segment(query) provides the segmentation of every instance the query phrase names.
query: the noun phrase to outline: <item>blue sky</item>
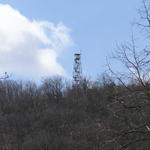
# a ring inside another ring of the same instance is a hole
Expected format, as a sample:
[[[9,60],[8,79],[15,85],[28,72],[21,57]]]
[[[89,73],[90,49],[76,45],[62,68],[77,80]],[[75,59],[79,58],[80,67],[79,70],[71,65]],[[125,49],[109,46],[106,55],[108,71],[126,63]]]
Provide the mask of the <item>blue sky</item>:
[[[79,50],[83,51],[82,52],[82,68],[84,75],[94,78],[99,74],[105,71],[106,57],[112,53],[115,48],[116,42],[118,43],[123,42],[129,40],[132,32],[132,24],[138,15],[137,10],[141,5],[141,0],[0,0],[0,3],[4,4],[8,4],[14,8],[20,11],[25,17],[32,19],[49,21],[55,24],[61,22],[71,30],[70,35],[74,43],[74,44],[69,50],[65,51],[59,56],[58,61],[69,74],[72,75],[73,53]]]

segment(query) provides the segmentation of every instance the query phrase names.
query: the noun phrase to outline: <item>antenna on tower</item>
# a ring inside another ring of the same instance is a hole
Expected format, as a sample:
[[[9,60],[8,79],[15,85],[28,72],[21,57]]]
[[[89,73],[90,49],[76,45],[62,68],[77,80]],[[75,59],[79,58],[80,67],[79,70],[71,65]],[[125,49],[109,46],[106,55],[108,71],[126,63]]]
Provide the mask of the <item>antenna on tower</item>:
[[[73,75],[73,86],[78,86],[80,83],[82,76],[81,60],[81,50],[80,53],[75,53],[74,56],[74,60]]]

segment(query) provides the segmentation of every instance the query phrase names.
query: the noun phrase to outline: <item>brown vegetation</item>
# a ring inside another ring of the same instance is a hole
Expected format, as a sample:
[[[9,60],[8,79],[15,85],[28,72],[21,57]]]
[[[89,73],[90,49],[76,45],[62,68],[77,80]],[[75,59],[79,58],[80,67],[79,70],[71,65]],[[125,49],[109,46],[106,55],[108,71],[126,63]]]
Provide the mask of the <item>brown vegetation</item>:
[[[91,81],[85,78],[80,83],[79,87],[72,86],[63,79],[59,77],[56,77],[45,79],[40,86],[38,86],[32,82],[23,83],[7,79],[0,81],[0,150],[134,150],[150,150],[150,67],[150,53],[149,49],[138,50],[133,37],[131,42],[119,46],[114,56],[114,58],[120,61],[124,68],[125,72],[117,73],[108,65],[109,70],[109,74],[103,74],[97,81]],[[137,24],[148,30],[150,26],[150,16],[148,4],[144,2],[144,9],[140,10],[141,18],[144,19],[144,22],[149,24]]]

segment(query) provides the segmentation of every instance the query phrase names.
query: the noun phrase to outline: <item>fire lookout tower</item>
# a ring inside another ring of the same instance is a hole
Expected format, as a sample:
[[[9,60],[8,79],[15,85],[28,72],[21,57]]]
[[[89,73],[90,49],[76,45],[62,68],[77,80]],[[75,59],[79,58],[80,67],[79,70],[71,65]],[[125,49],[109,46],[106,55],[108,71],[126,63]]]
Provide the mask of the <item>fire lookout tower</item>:
[[[81,53],[75,53],[74,56],[74,60],[73,75],[73,85],[74,85],[78,86],[80,83],[82,76],[81,61]]]

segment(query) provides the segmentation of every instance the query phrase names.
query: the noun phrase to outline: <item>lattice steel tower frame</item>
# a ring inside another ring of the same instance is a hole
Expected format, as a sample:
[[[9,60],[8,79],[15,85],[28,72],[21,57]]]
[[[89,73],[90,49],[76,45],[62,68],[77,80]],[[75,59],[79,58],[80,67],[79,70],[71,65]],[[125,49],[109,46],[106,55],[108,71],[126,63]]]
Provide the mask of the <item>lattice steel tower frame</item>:
[[[74,55],[74,59],[73,74],[73,85],[79,85],[82,77],[82,73],[81,60],[81,53],[75,53]]]

